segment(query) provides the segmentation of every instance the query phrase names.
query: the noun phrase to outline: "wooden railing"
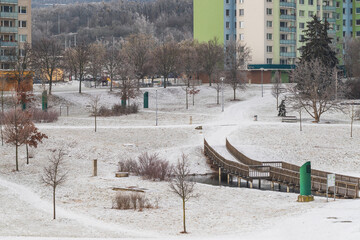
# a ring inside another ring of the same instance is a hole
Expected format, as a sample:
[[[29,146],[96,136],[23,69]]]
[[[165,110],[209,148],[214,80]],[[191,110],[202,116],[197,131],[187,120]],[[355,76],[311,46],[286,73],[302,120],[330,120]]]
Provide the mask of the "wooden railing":
[[[300,167],[296,165],[285,162],[277,161],[279,162],[261,162],[250,158],[246,156],[240,152],[226,139],[226,147],[229,152],[240,162],[252,168],[259,168],[259,166],[269,167],[269,178],[273,181],[284,182],[291,185],[300,186]],[[346,197],[350,197],[359,198],[359,192],[360,178],[336,174],[336,194]],[[320,192],[326,192],[327,182],[327,176],[328,172],[312,169],[311,172],[312,186],[312,190]],[[331,187],[329,191],[333,193],[334,189]],[[258,173],[259,176],[262,175]]]

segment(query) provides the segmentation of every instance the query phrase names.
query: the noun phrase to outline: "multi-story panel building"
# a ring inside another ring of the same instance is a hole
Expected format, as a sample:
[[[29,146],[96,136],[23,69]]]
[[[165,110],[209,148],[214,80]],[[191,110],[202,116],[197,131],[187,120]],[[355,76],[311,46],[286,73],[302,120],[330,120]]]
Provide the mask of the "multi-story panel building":
[[[311,21],[313,16],[315,15],[322,19],[326,18],[330,25],[329,35],[336,40],[343,41],[336,36],[338,11],[336,6],[343,1],[351,1],[354,6],[358,3],[360,4],[360,0],[194,0],[194,38],[200,41],[207,41],[215,36],[219,37],[223,34],[225,35],[220,41],[224,43],[232,39],[236,39],[247,45],[251,50],[252,59],[249,66],[253,69],[285,69],[292,68],[300,54],[298,49],[304,44],[300,41],[304,36],[304,32],[307,28],[307,22]],[[224,25],[224,29],[214,34],[218,29],[211,27],[217,25],[213,22],[222,17],[218,14],[223,14],[224,20],[218,26]],[[359,7],[359,36],[360,34],[360,6]],[[208,25],[201,25],[201,22],[207,22]],[[213,17],[213,12],[216,12],[216,18]],[[346,30],[350,33],[352,30]],[[209,25],[210,21],[213,25]],[[355,10],[351,12],[354,14]]]
[[[9,56],[14,54],[14,52],[19,54],[21,56],[24,45],[26,42],[31,44],[31,0],[0,0],[0,56],[0,70],[7,70],[12,69],[12,62],[14,58]]]

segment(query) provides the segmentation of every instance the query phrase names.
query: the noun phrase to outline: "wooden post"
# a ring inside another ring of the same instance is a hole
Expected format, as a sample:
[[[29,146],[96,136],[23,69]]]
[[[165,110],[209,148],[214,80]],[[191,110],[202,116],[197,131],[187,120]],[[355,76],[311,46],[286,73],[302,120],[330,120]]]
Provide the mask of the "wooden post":
[[[97,159],[94,159],[93,162],[93,176],[97,176]]]
[[[227,183],[229,186],[230,180],[230,174],[227,174]]]
[[[221,168],[219,168],[219,184],[221,187]]]
[[[271,185],[271,189],[274,190],[274,182],[272,180]]]
[[[239,189],[241,186],[241,178],[239,177],[237,177],[238,185]]]
[[[253,184],[250,180],[250,188],[252,189],[253,188]]]
[[[289,185],[287,185],[287,193],[291,192],[290,191]]]
[[[192,116],[190,116],[190,125],[192,125]]]

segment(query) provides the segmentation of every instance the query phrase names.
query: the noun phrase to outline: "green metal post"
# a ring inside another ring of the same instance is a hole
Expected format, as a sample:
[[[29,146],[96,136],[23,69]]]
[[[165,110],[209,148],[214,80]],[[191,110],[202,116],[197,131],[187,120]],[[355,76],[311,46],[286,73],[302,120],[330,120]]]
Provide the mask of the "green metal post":
[[[311,194],[311,164],[310,162],[306,162],[300,169],[300,195],[303,196],[310,196]]]
[[[148,108],[149,106],[149,94],[150,93],[146,92],[144,94],[144,108]]]
[[[46,112],[47,112],[48,105],[47,98],[47,91],[45,91],[47,90],[43,91],[42,96],[42,110]]]

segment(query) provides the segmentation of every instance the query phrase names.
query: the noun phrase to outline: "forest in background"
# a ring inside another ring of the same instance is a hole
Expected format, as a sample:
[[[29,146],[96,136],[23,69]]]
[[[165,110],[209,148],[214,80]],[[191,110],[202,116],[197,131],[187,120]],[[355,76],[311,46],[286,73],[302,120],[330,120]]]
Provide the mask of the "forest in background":
[[[120,0],[116,1],[93,3],[79,3],[64,5],[54,5],[53,7],[41,8],[34,8],[32,20],[33,41],[35,42],[45,36],[56,36],[60,41],[65,42],[65,37],[72,33],[77,33],[78,38],[90,42],[94,42],[97,40],[108,41],[112,41],[112,39],[121,40],[134,33],[143,33],[151,35],[158,39],[162,40],[169,36],[177,41],[192,38],[193,26],[193,9],[192,0],[165,0],[143,1],[131,1]],[[42,1],[38,0],[35,2],[39,3]],[[66,2],[66,0],[61,1]]]

